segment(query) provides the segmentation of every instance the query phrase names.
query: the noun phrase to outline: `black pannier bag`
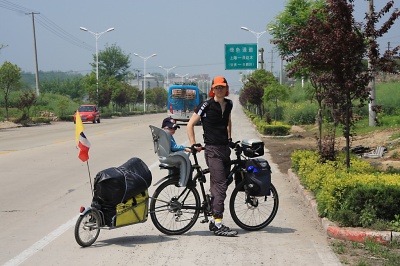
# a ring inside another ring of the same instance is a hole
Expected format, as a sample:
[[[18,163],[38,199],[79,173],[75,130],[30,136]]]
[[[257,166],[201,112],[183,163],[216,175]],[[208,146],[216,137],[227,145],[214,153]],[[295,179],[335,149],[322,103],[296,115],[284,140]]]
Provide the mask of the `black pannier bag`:
[[[104,214],[106,224],[110,225],[112,217],[116,214],[116,205],[122,202],[125,202],[142,192],[146,191],[151,184],[152,180],[152,175],[146,164],[140,158],[132,158],[119,167],[113,167],[100,171],[96,176],[94,180],[94,195],[92,205],[102,210]]]
[[[255,196],[270,196],[271,176],[271,168],[268,162],[264,159],[260,158],[255,159],[251,159],[246,162],[246,167],[247,183],[247,187],[250,195]]]

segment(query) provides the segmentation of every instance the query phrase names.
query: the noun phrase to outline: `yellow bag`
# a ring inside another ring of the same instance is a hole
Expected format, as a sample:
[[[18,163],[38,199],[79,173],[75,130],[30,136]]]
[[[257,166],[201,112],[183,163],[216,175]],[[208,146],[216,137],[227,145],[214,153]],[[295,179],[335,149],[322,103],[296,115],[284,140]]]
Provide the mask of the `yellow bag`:
[[[148,192],[147,190],[135,196],[135,200],[136,204],[133,206],[134,202],[133,198],[128,200],[126,203],[121,203],[116,206],[116,219],[115,226],[120,226],[132,224],[146,221],[148,216]]]

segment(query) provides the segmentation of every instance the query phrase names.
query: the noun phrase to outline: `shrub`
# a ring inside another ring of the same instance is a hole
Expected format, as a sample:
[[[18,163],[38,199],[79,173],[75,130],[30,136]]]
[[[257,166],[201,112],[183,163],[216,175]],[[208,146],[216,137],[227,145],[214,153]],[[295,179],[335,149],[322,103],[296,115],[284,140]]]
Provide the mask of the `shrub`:
[[[257,125],[257,129],[261,134],[265,135],[280,136],[284,136],[289,135],[289,130],[290,132],[291,127],[287,125],[270,125],[263,123],[259,123],[261,124]]]
[[[264,135],[280,136],[284,136],[288,135],[291,128],[291,126],[282,124],[281,122],[276,122],[273,124],[267,124],[269,123],[259,116],[257,116],[254,114],[243,108],[243,110],[245,113],[256,127],[257,131]]]
[[[285,109],[284,116],[284,120],[290,125],[301,125],[314,124],[315,122],[315,117],[317,113],[318,108],[316,104],[308,102],[303,102],[299,103],[295,103],[295,104],[290,103]]]
[[[345,226],[361,226],[368,227],[379,224],[387,224],[394,219],[400,205],[400,175],[396,174],[390,174],[378,172],[365,161],[353,157],[350,169],[347,169],[343,159],[345,155],[341,154],[333,161],[327,161],[321,164],[321,158],[316,152],[308,151],[295,151],[292,155],[292,164],[301,181],[304,186],[315,194],[318,204],[318,210],[321,217],[327,217]]]

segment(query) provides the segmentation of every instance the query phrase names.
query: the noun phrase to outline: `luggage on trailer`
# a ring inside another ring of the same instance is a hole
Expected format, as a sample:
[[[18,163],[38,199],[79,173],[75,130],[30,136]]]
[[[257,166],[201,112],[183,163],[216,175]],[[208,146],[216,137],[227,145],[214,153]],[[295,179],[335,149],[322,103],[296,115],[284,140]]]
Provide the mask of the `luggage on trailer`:
[[[148,216],[148,190],[140,193],[133,198],[128,200],[126,203],[121,203],[116,206],[116,216],[113,217],[113,222],[112,224],[116,226],[120,226],[132,224],[146,221]]]
[[[113,217],[116,215],[116,206],[119,204],[134,198],[142,192],[146,191],[151,184],[152,180],[152,176],[150,171],[145,163],[140,159],[135,157],[132,158],[122,165],[118,167],[113,167],[100,171],[96,176],[94,180],[94,195],[92,205],[100,208],[104,215],[104,220],[107,225],[111,225]]]

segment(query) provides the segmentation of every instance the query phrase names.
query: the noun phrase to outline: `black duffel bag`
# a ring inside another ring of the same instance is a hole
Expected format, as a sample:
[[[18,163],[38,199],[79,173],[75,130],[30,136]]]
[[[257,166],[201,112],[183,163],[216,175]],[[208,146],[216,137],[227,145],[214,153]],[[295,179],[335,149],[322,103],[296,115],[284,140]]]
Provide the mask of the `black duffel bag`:
[[[151,185],[152,179],[152,175],[146,164],[140,158],[132,158],[119,167],[113,167],[100,171],[96,176],[94,180],[94,200],[105,206],[114,208],[118,204],[132,198],[147,189]]]

